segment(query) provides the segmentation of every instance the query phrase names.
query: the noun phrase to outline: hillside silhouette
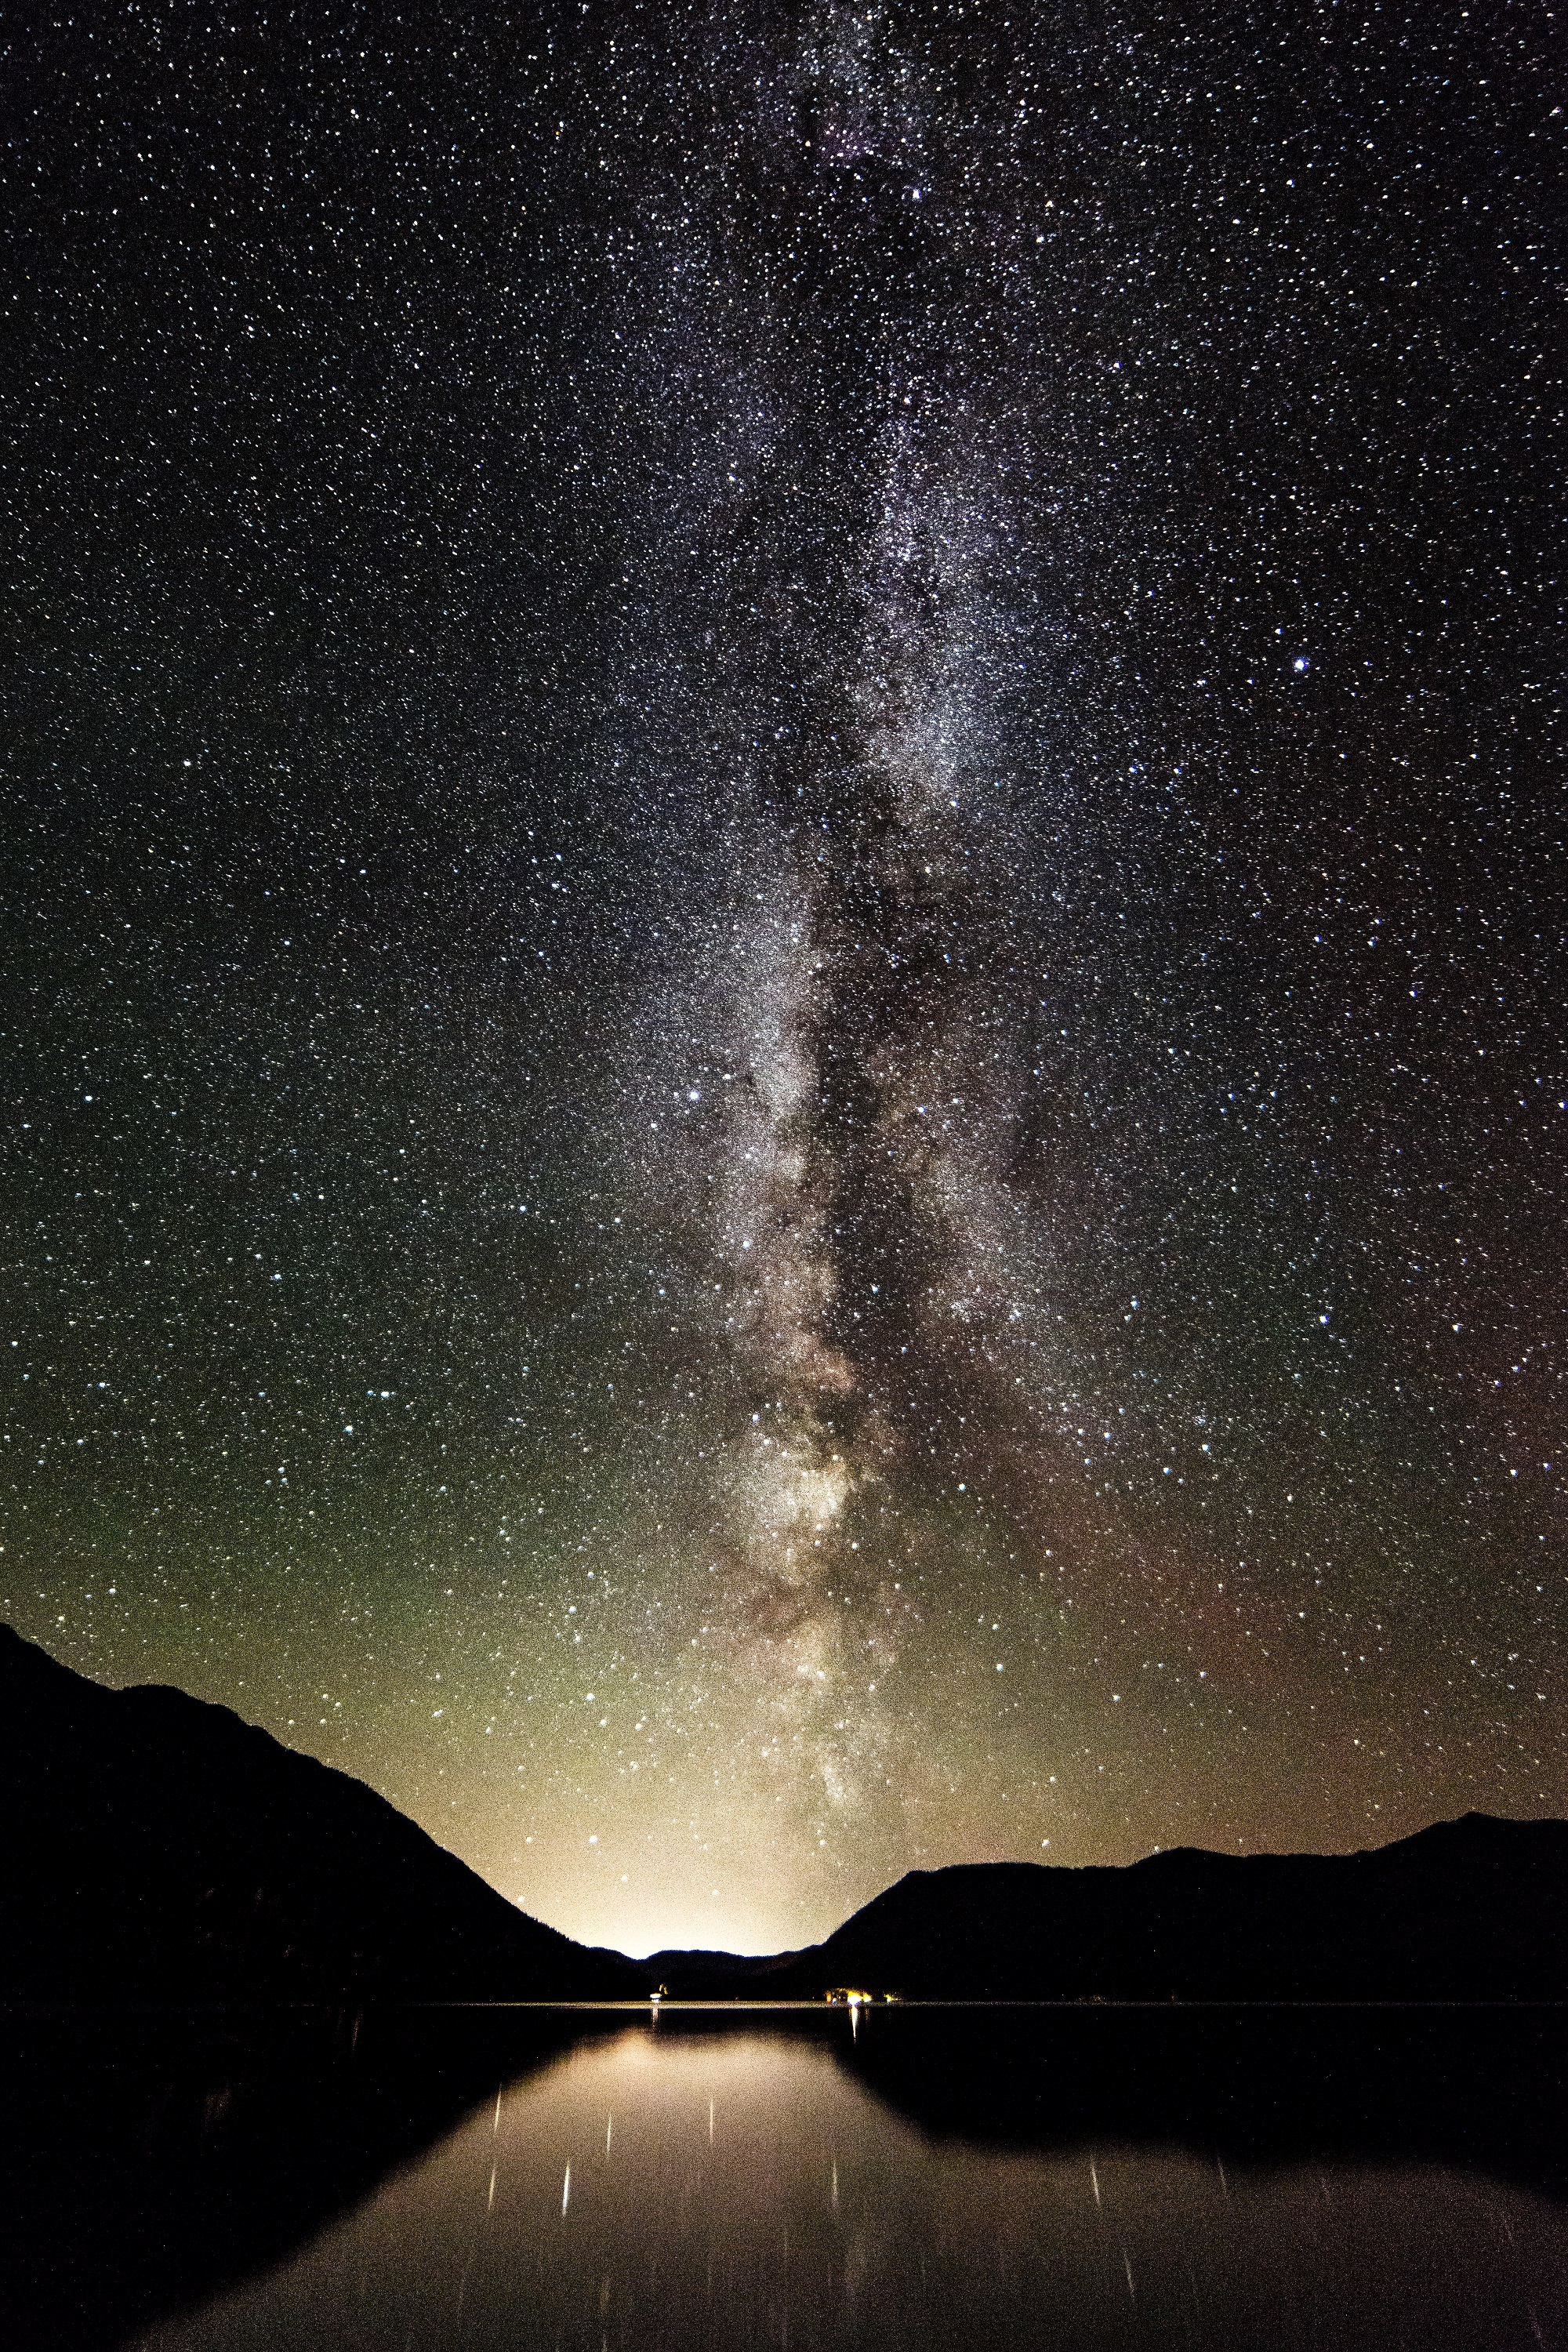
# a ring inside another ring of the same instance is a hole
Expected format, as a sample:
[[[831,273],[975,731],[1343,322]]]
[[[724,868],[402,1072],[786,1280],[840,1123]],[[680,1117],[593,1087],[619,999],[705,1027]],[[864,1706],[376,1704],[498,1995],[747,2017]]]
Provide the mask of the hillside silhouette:
[[[216,1707],[161,1685],[110,1691],[0,1626],[0,1790],[7,1821],[11,1932],[0,1947],[0,1998],[286,2000],[634,1999],[660,1986],[686,1998],[813,2000],[847,1986],[927,2000],[1140,2001],[1552,2001],[1568,1998],[1568,1823],[1466,1816],[1378,1849],[1347,1855],[1231,1856],[1179,1848],[1119,1869],[994,1863],[908,1874],[812,1948],[761,1958],[666,1950],[641,1961],[584,1946],[524,1915],[373,1790]]]
[[[156,1685],[113,1691],[63,1666],[7,1627],[0,1627],[0,1799],[6,1825],[7,1934],[0,1942],[0,1999],[153,2000],[595,1999],[637,1992],[643,1973],[619,1955],[588,1948],[526,1916],[367,1786],[288,1748],[226,1709]]]
[[[711,1997],[817,1998],[834,1987],[898,1991],[907,1999],[1148,2001],[1541,2001],[1568,1998],[1568,1822],[1515,1822],[1473,1812],[1382,1848],[1346,1855],[1232,1856],[1179,1848],[1119,1869],[994,1863],[911,1873],[874,1899],[816,1948],[767,1959],[738,1962],[722,1954],[664,1952],[648,1961],[673,1992]]]

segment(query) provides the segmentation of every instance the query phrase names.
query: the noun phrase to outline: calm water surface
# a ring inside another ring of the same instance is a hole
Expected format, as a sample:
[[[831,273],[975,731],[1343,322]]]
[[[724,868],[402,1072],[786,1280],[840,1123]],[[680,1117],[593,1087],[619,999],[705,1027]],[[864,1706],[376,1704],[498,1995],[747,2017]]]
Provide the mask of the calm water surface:
[[[738,2022],[722,2034],[683,2034],[674,2017],[617,2028],[507,2087],[271,2273],[136,2337],[146,2351],[433,2352],[435,2347],[632,2352],[634,2347],[1433,2347],[1568,2346],[1568,2210],[1553,2193],[1444,2163],[1400,2158],[1239,2160],[1201,2148],[1105,2142],[1046,2152],[930,2137],[847,2070],[827,2036],[792,2036]],[[859,2027],[863,2041],[893,2022],[872,2014]]]

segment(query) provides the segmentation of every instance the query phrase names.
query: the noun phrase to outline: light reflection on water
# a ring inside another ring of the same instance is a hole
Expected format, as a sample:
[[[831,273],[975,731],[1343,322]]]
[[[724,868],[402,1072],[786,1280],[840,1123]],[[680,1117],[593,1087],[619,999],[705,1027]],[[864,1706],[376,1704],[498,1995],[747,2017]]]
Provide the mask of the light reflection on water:
[[[1568,2216],[1542,2196],[1433,2165],[1237,2166],[1197,2154],[1103,2146],[1066,2155],[1021,2154],[929,2140],[858,2085],[822,2046],[748,2031],[691,2040],[641,2026],[584,2047],[508,2089],[275,2273],[138,2339],[151,2352],[342,2347],[342,2352],[434,2352],[447,2347],[642,2352],[642,2347],[1434,2347],[1568,2345]]]

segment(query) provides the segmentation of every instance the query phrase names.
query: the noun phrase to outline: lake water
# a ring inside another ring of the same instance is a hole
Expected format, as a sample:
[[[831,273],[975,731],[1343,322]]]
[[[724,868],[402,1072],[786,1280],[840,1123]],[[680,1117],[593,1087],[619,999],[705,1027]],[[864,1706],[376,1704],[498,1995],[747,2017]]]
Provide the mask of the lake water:
[[[498,2050],[495,2088],[473,2093],[485,2052],[470,2034],[461,2060],[468,2111],[378,2180],[338,2182],[349,2207],[311,2233],[309,2195],[281,2233],[300,2242],[256,2275],[130,2332],[145,2352],[738,2352],[738,2347],[1051,2347],[1414,2348],[1568,2347],[1568,2205],[1564,2201],[1561,2020],[1467,2029],[1444,2021],[1182,2021],[984,2012],[956,2022],[914,2011],[802,2018],[743,2012],[716,2021],[679,2011],[582,2021],[587,2038],[554,2050]],[[322,2135],[344,2129],[301,2093],[295,2163],[308,2171]],[[335,2081],[363,2062],[357,2027],[337,2026]],[[118,2326],[111,2297],[82,2336],[107,2343]],[[288,2163],[287,2121],[270,2115],[271,2166]],[[177,2279],[147,2286],[150,2302],[180,2300]]]

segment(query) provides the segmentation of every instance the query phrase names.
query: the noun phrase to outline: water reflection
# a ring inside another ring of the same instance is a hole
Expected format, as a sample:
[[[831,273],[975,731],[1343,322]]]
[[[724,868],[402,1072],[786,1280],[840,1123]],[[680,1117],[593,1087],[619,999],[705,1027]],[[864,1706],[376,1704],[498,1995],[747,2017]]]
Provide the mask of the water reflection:
[[[867,2016],[852,2042],[847,2020],[733,2018],[715,2026],[667,2005],[658,2025],[599,2021],[599,2036],[491,2093],[458,2128],[267,2276],[139,2337],[147,2352],[432,2352],[443,2347],[598,2352],[658,2347],[1102,2346],[1258,2347],[1552,2346],[1568,2338],[1568,2218],[1557,2195],[1412,2151],[1377,2155],[1354,2134],[1329,2158],[1255,2129],[1250,2146],[1139,2145],[1129,2136],[1084,2140],[1099,2073],[1112,2078],[1100,2124],[1117,2122],[1116,2049],[1169,2021],[1049,2019],[1031,2030],[1005,2014]],[[1148,2040],[1123,2088],[1159,2071],[1157,2044]],[[976,2144],[988,2116],[1005,2145]],[[1218,2027],[1240,2051],[1248,2027]],[[1270,2108],[1267,2077],[1252,2104]]]
[[[303,2245],[395,2168],[444,2137],[481,2099],[583,2040],[584,2020],[567,2014],[278,2011],[0,2013],[0,2343],[6,2352],[109,2352],[153,2315],[188,2305]]]

